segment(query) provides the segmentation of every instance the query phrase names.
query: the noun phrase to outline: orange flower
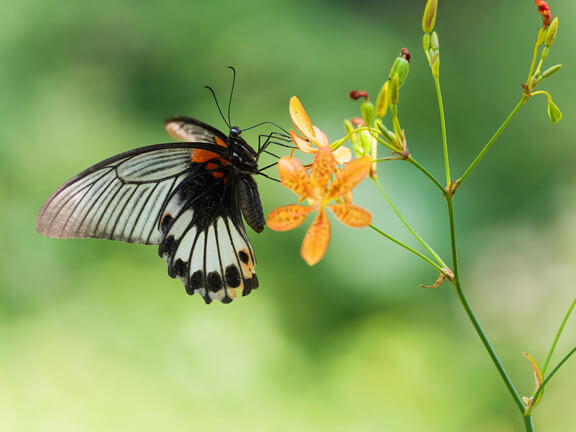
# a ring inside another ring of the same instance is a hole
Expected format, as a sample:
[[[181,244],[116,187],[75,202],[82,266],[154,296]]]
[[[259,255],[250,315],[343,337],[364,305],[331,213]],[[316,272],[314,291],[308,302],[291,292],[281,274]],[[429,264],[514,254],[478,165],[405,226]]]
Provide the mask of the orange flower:
[[[330,146],[330,143],[325,133],[317,127],[312,124],[298,97],[294,96],[290,99],[289,106],[289,111],[291,119],[298,130],[304,137],[300,136],[293,130],[290,131],[291,137],[296,146],[302,151],[306,153],[315,153],[321,148]],[[340,165],[350,161],[352,156],[350,149],[342,146],[333,152],[336,160]]]
[[[311,212],[318,210],[318,214],[308,231],[304,239],[301,250],[302,257],[310,265],[314,265],[322,259],[329,245],[331,228],[325,209],[329,208],[341,222],[352,227],[364,227],[371,223],[371,214],[366,210],[349,202],[329,203],[348,195],[369,173],[372,161],[368,155],[358,158],[345,165],[342,170],[336,170],[336,159],[329,146],[320,146],[316,151],[310,175],[298,160],[286,157],[280,159],[278,165],[279,174],[282,184],[300,196],[300,201],[308,200],[309,205],[289,205],[277,208],[269,214],[267,223],[270,228],[277,231],[287,231],[300,226]]]

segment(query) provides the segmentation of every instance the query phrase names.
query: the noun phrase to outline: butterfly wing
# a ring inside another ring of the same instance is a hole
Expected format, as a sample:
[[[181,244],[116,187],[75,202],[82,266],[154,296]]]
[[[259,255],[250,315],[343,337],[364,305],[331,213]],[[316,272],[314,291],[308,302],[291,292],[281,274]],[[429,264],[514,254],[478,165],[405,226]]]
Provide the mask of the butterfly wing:
[[[149,146],[132,150],[110,158],[89,168],[68,181],[57,190],[43,206],[36,220],[36,227],[41,234],[55,238],[104,238],[144,244],[158,244],[160,240],[160,232],[157,225],[159,215],[167,198],[183,179],[192,172],[202,167],[192,162],[195,156],[216,148],[210,144],[174,143]]]
[[[169,135],[178,140],[193,142],[198,142],[215,143],[216,137],[223,141],[226,141],[227,137],[219,130],[198,120],[183,116],[176,116],[165,120],[165,128]]]
[[[222,133],[210,137],[214,143],[178,143],[154,145],[132,150],[110,158],[85,170],[61,186],[42,207],[36,222],[37,231],[49,237],[60,238],[104,238],[129,242],[160,245],[159,253],[168,263],[169,276],[182,279],[189,294],[199,293],[208,304],[215,299],[228,303],[239,294],[246,295],[259,286],[254,270],[255,258],[243,224],[238,196],[238,180],[228,178],[227,161],[221,158],[224,151]]]
[[[208,304],[215,299],[228,303],[240,294],[245,296],[258,286],[258,280],[254,272],[255,258],[242,221],[237,190],[237,179],[222,177],[214,178],[214,171],[207,171],[201,174],[191,175],[185,179],[170,199],[161,220],[162,239],[159,249],[159,255],[167,261],[169,275],[179,279],[184,283],[189,294],[200,294]]]

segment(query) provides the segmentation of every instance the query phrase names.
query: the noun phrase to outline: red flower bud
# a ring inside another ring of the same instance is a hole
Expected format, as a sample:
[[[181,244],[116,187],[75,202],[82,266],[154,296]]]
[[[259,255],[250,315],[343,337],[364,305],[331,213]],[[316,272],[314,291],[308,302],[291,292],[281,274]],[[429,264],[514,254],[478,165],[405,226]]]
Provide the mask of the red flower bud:
[[[368,94],[366,91],[362,91],[352,90],[349,95],[351,99],[356,100],[360,99],[361,98],[365,98],[366,101],[368,101]]]
[[[406,48],[402,48],[401,51],[401,56],[406,60],[407,60],[409,63],[411,59],[411,55],[408,49]]]
[[[547,2],[543,0],[536,0],[535,2],[538,9],[538,11],[542,16],[543,22],[543,26],[547,28],[550,24],[552,19],[550,8]]]

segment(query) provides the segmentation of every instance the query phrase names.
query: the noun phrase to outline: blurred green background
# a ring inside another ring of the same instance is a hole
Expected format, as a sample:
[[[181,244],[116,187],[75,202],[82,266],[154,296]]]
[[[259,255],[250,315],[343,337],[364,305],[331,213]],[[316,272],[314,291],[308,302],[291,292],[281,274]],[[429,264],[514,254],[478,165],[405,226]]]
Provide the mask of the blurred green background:
[[[409,79],[402,91],[401,116],[413,155],[441,179],[443,172],[438,116],[433,84],[421,47],[421,15],[425,2],[272,0],[192,2],[174,1],[57,2],[52,0],[25,0],[0,4],[0,243],[0,430],[4,432],[45,431],[396,431],[523,431],[518,413],[447,283],[434,290],[417,287],[438,277],[427,266],[368,230],[354,230],[334,222],[332,242],[325,260],[311,269],[298,256],[305,227],[289,233],[250,234],[258,258],[259,290],[229,305],[205,305],[199,296],[188,297],[179,281],[170,279],[154,247],[93,240],[50,240],[35,232],[34,219],[44,200],[66,179],[103,158],[138,146],[168,141],[161,121],[180,113],[225,128],[204,85],[212,85],[223,100],[228,94],[231,75],[226,66],[237,66],[238,80],[232,108],[233,122],[244,128],[267,119],[289,126],[288,98],[298,94],[314,122],[335,139],[343,134],[342,119],[357,115],[360,104],[346,98],[350,89],[366,89],[375,97],[399,48],[408,47],[414,54]],[[478,315],[523,396],[532,392],[533,380],[523,350],[543,361],[557,326],[575,294],[576,262],[576,123],[575,26],[576,4],[551,0],[552,14],[560,16],[560,32],[547,64],[563,63],[565,68],[542,86],[553,94],[565,117],[558,127],[547,120],[545,99],[539,96],[526,105],[456,197],[457,223],[465,288]],[[466,2],[441,0],[437,23],[442,51],[441,69],[453,170],[459,175],[518,101],[541,20],[532,1]],[[420,173],[400,161],[380,166],[381,179],[410,222],[448,259],[446,209],[439,195]],[[576,389],[576,364],[573,359],[555,378],[535,414],[536,429],[550,432],[576,430],[573,396]],[[372,211],[377,226],[408,241],[409,237],[368,181],[358,189],[356,202]],[[295,200],[292,194],[273,182],[258,179],[266,212]],[[573,320],[559,346],[560,355],[576,341],[576,325]]]

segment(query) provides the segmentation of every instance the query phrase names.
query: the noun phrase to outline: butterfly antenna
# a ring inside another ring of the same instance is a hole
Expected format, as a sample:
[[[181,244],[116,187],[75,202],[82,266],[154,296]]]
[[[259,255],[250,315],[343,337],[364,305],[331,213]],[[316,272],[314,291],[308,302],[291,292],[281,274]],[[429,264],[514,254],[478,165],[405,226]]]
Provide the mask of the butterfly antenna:
[[[231,125],[229,121],[227,123],[227,121],[223,114],[219,104],[215,93],[211,86],[205,86],[205,88],[209,90],[211,93],[216,104],[218,110],[221,116],[228,128],[231,128]]]
[[[233,79],[229,98],[228,111],[227,110],[228,120],[228,124],[231,125],[231,103],[235,84],[236,78],[236,70],[233,66],[229,66],[227,67],[233,71]]]
[[[260,126],[266,124],[270,124],[275,126],[285,133],[288,136],[290,136],[290,133],[285,129],[279,125],[273,122],[269,121],[264,121],[253,126],[243,129],[243,131],[246,131]]]

